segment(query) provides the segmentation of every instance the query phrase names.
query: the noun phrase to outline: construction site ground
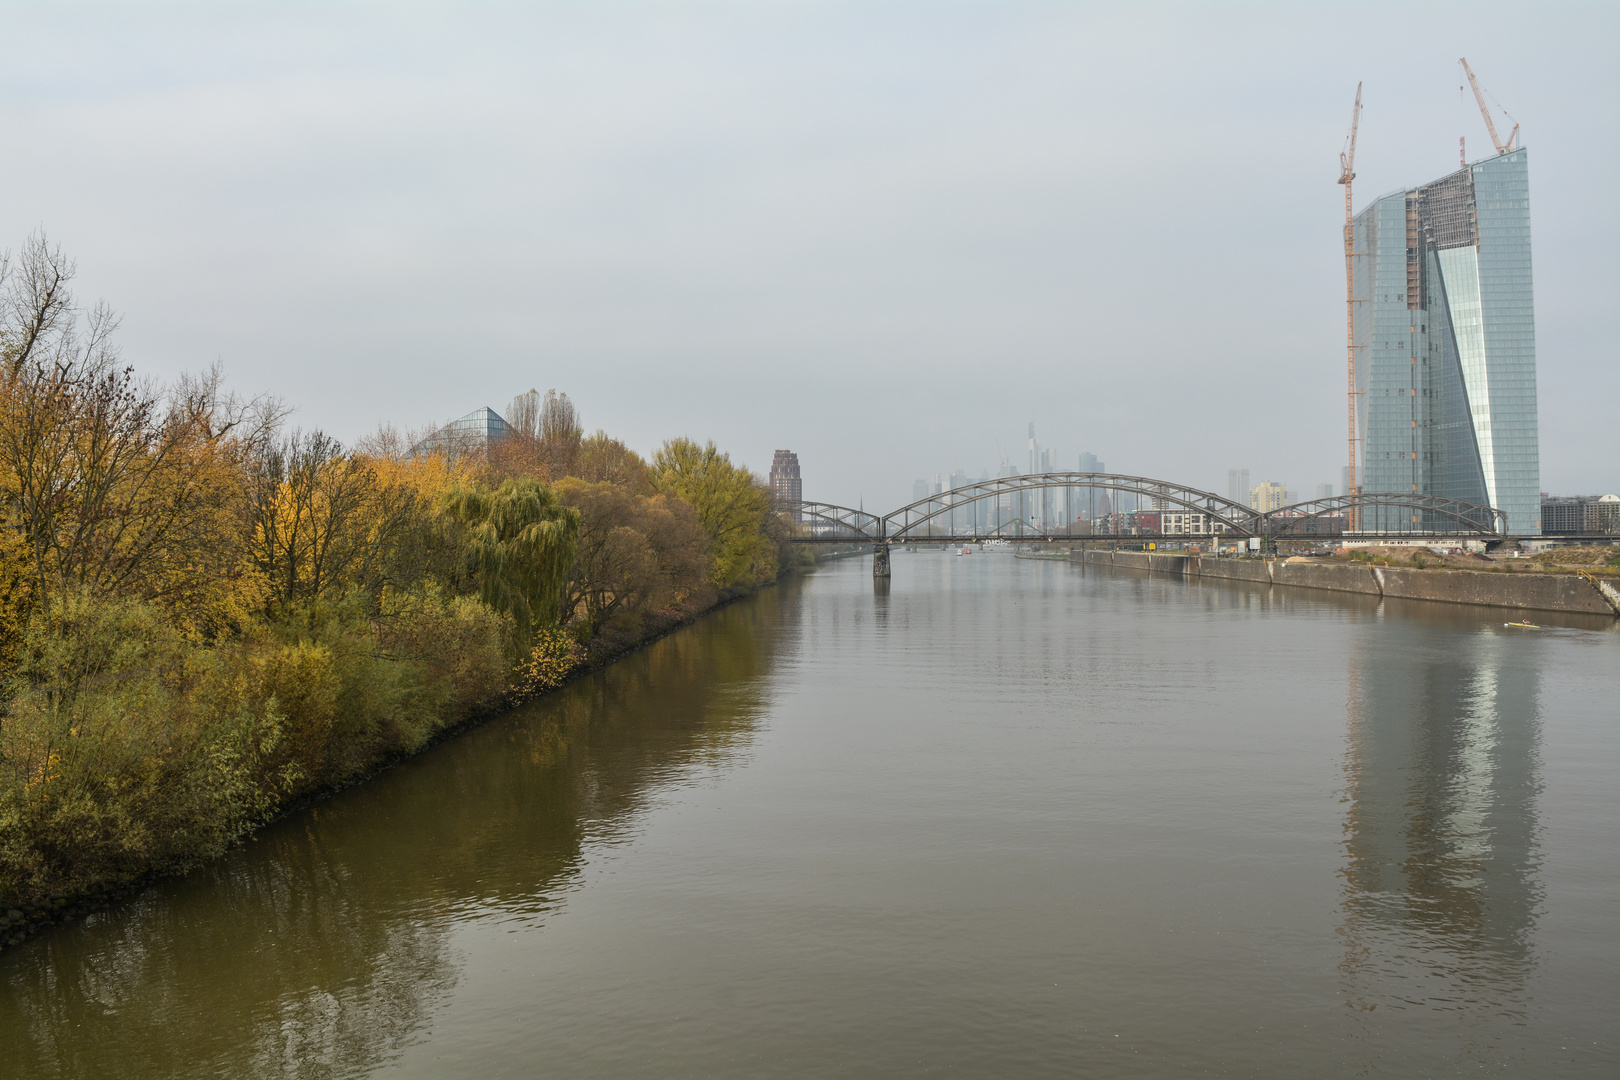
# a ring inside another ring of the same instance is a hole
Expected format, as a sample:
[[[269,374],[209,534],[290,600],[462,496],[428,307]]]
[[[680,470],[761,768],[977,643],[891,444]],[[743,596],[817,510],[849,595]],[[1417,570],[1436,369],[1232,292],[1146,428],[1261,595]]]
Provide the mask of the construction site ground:
[[[1440,553],[1424,547],[1393,546],[1345,550],[1329,556],[1301,556],[1313,561],[1356,562],[1383,566],[1527,573],[1569,573],[1578,571],[1620,578],[1620,546],[1559,547],[1533,555],[1511,554],[1484,554],[1459,551]]]

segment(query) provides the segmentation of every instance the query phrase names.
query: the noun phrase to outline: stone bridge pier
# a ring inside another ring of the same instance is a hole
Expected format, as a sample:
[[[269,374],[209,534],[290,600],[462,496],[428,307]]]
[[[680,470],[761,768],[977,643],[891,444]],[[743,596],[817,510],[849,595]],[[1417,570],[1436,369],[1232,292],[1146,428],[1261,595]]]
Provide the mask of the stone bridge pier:
[[[878,579],[887,579],[891,576],[890,565],[890,549],[888,544],[875,544],[873,550],[873,578]]]

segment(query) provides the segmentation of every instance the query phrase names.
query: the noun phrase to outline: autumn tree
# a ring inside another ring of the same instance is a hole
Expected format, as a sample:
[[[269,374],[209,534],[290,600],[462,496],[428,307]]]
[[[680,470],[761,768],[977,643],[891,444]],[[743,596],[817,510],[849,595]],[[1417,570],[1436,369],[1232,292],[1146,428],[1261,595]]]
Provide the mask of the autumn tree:
[[[776,545],[770,537],[772,511],[769,491],[761,481],[717,449],[712,441],[701,446],[686,437],[668,440],[653,458],[654,482],[659,491],[678,498],[691,505],[709,541],[710,575],[715,586],[722,589],[773,579],[777,570]]]
[[[279,611],[326,596],[367,578],[365,562],[374,557],[368,507],[376,488],[374,475],[363,460],[346,457],[339,442],[318,431],[307,434],[297,432],[269,449],[255,462],[249,506],[252,556],[269,583],[275,609]]]
[[[438,503],[459,472],[441,456],[399,461],[346,453],[339,443],[319,432],[297,433],[267,448],[254,463],[249,482],[250,552],[270,591],[270,610],[278,615],[315,600],[334,599],[359,590],[377,601],[383,589],[410,590],[430,581],[448,585],[456,575],[462,540],[442,517]]]
[[[32,608],[32,583],[34,579],[28,550],[18,530],[12,527],[4,511],[0,509],[0,673],[9,671],[16,662]]]
[[[244,403],[222,393],[218,369],[163,389],[141,381],[122,363],[110,338],[118,320],[103,304],[86,313],[76,307],[70,287],[75,267],[39,235],[29,240],[17,262],[0,261],[0,497],[28,555],[33,600],[45,612],[66,589],[132,595],[177,609],[241,575],[243,563],[229,506],[243,456],[278,418],[278,405],[267,398]]]
[[[581,442],[573,475],[590,483],[605,482],[621,486],[638,494],[650,494],[653,490],[652,471],[643,458],[621,441],[611,437],[599,429]]]
[[[537,390],[532,388],[528,391],[518,395],[509,403],[504,418],[506,422],[506,437],[528,440],[538,443],[540,439],[541,398]]]
[[[542,397],[537,390],[532,389],[512,399],[505,412],[506,428],[503,436],[485,449],[490,478],[497,482],[504,479],[528,477],[550,482],[574,473],[582,441],[582,428],[573,405],[567,395],[551,389]]]
[[[583,430],[575,409],[568,396],[553,389],[548,391],[540,405],[539,416],[539,439],[542,455],[550,476],[557,479],[573,474],[582,440]]]
[[[540,437],[540,418],[541,398],[538,392],[532,389],[515,397],[507,407],[504,417],[507,422],[504,434],[484,447],[482,455],[484,466],[481,479],[491,486],[497,486],[502,480],[528,478],[548,481],[554,478],[547,464]]]
[[[521,654],[526,652],[536,630],[557,623],[562,594],[577,551],[579,512],[560,504],[547,486],[535,480],[506,480],[498,489],[458,486],[445,495],[444,508],[467,529],[468,561],[477,574],[481,597],[489,607],[514,619]]]
[[[578,551],[569,579],[562,610],[583,621],[593,635],[613,621],[633,633],[646,613],[675,607],[706,586],[708,545],[690,505],[664,495],[641,495],[621,485],[568,478],[555,485],[559,500],[579,512]]]

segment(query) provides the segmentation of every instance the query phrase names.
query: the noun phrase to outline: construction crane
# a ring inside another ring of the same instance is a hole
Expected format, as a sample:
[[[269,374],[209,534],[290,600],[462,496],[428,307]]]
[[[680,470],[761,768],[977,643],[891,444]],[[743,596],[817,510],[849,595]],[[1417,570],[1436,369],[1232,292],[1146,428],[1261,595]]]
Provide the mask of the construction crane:
[[[1506,154],[1512,151],[1519,132],[1519,126],[1516,122],[1506,144],[1501,139],[1486,103],[1484,94],[1466,59],[1460,57],[1459,62],[1465,72],[1498,155]]]
[[[1345,187],[1345,209],[1344,242],[1347,288],[1348,420],[1348,464],[1346,496],[1357,495],[1357,423],[1356,338],[1355,329],[1356,305],[1354,267],[1354,245],[1352,185],[1355,174],[1353,169],[1361,104],[1362,83],[1358,84],[1346,152],[1341,152],[1341,176],[1337,182]],[[1349,526],[1352,530],[1357,527],[1356,514],[1352,508]]]

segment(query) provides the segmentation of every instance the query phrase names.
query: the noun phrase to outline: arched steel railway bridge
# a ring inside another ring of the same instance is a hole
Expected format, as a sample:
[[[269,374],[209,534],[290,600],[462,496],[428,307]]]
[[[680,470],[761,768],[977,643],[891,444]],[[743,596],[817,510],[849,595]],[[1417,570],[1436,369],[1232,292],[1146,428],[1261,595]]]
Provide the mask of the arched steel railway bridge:
[[[1092,472],[1050,472],[985,480],[917,500],[883,516],[844,506],[811,501],[781,502],[780,509],[794,513],[801,524],[797,542],[871,545],[874,549],[874,576],[887,576],[889,547],[911,543],[956,543],[1008,537],[1031,541],[1137,541],[1263,538],[1270,541],[1345,538],[1361,540],[1435,538],[1499,541],[1506,539],[1506,517],[1502,511],[1472,502],[1415,493],[1376,493],[1308,500],[1264,513],[1211,492],[1152,478]],[[1130,529],[1126,532],[1080,533],[1038,525],[1019,515],[1001,515],[1004,500],[1050,489],[1104,491],[1133,496],[1133,502],[1155,508],[1135,513],[1188,513],[1200,515],[1201,531]],[[962,531],[957,524],[965,509],[986,499],[997,500],[998,519],[989,527]]]

